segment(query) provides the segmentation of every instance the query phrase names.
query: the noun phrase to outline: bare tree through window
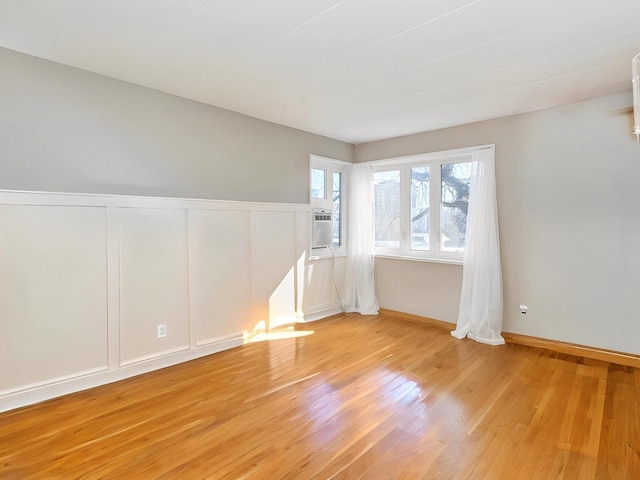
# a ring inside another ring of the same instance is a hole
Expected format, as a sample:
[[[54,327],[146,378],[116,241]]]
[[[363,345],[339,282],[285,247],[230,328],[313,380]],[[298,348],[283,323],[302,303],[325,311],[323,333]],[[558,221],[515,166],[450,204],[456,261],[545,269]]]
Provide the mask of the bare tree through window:
[[[459,162],[412,166],[408,166],[410,185],[404,185],[404,169],[374,171],[375,218],[375,239],[377,247],[388,248],[400,248],[405,242],[409,242],[403,248],[420,251],[464,252],[469,193],[469,185],[471,170],[471,162]],[[408,215],[409,212],[403,214],[403,201],[410,201],[410,216],[406,225],[411,229],[408,233],[403,233],[403,221],[400,215]],[[430,243],[435,239],[439,239],[439,245],[435,247]],[[434,219],[432,207],[439,213]],[[439,188],[439,192],[433,192],[434,188]],[[405,188],[407,197],[403,197]],[[437,205],[430,205],[437,200]]]
[[[401,195],[400,174],[399,170],[374,172],[375,219],[375,245],[378,247],[385,247],[396,248],[400,247],[401,229],[400,213],[401,211]]]
[[[471,162],[443,164],[441,168],[441,247],[443,251],[457,252],[464,251],[468,207],[471,170]]]

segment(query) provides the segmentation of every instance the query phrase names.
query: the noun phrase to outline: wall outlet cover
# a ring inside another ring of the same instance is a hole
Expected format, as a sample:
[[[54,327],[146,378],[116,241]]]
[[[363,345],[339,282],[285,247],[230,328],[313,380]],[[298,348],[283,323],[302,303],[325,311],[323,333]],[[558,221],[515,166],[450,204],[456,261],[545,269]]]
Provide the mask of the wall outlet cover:
[[[167,333],[167,331],[166,324],[159,324],[157,327],[157,337],[159,338],[166,337]]]

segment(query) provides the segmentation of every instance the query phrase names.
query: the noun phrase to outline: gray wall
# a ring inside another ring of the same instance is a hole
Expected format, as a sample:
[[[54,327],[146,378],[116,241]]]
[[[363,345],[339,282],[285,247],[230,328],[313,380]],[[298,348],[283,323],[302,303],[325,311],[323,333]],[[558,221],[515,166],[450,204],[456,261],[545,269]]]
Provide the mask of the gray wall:
[[[640,147],[631,133],[631,116],[620,111],[631,105],[631,95],[625,93],[595,99],[541,111],[426,133],[356,146],[356,161],[364,161],[485,144],[495,143],[501,250],[505,299],[504,331],[640,354],[640,311],[636,302],[640,296]],[[455,322],[461,279],[461,266],[386,260],[376,262],[377,286],[381,306],[417,314]],[[521,303],[529,305],[529,314],[521,315],[518,308]],[[422,290],[423,301],[416,297]],[[437,293],[455,291],[455,295]]]
[[[548,110],[358,146],[354,149],[357,162],[490,143],[496,143],[498,192],[505,299],[504,330],[640,354],[640,314],[634,302],[640,287],[640,197],[637,186],[640,175],[640,148],[630,134],[631,119],[615,111],[631,105],[630,94],[619,94]],[[308,202],[308,153],[352,161],[353,145],[277,125],[0,48],[0,189],[101,193],[299,203]],[[460,266],[379,259],[376,269],[378,293],[381,306],[455,322],[461,278]],[[519,303],[527,303],[531,312],[524,317],[517,312]]]
[[[351,161],[353,154],[352,145],[231,112],[0,48],[0,189],[120,194],[291,203],[308,203],[308,154],[313,154]]]

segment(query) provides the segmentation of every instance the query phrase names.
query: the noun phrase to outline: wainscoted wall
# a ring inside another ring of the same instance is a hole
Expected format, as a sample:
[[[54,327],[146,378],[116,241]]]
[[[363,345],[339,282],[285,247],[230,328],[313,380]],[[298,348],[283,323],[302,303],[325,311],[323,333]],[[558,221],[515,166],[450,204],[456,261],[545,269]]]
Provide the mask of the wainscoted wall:
[[[303,310],[307,321],[323,318],[329,315],[336,314],[342,311],[342,298],[344,298],[345,287],[344,282],[345,276],[346,258],[345,256],[333,258],[312,260],[307,263],[305,271],[304,285]]]
[[[304,312],[308,309],[316,319],[331,313],[341,304],[329,275],[334,275],[333,260],[308,263],[309,205],[254,203],[160,198],[0,191],[0,365],[0,411],[116,380],[240,345],[255,332],[305,319]],[[166,336],[158,336],[158,325],[166,326]]]
[[[0,392],[6,393],[40,384],[108,369],[107,313],[106,207],[94,207],[39,205],[0,205],[0,309],[2,313],[2,332],[0,336]]]

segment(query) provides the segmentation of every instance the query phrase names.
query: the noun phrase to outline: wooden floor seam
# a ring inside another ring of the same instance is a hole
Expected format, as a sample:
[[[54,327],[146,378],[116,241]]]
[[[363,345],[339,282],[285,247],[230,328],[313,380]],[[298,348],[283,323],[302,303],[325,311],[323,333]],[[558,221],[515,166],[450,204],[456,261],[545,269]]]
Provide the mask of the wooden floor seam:
[[[295,328],[309,334],[252,343],[132,378],[0,414],[0,479],[321,479],[640,479],[640,371],[636,368],[517,344],[495,347],[453,338],[447,331],[384,313],[376,316],[341,315]]]

